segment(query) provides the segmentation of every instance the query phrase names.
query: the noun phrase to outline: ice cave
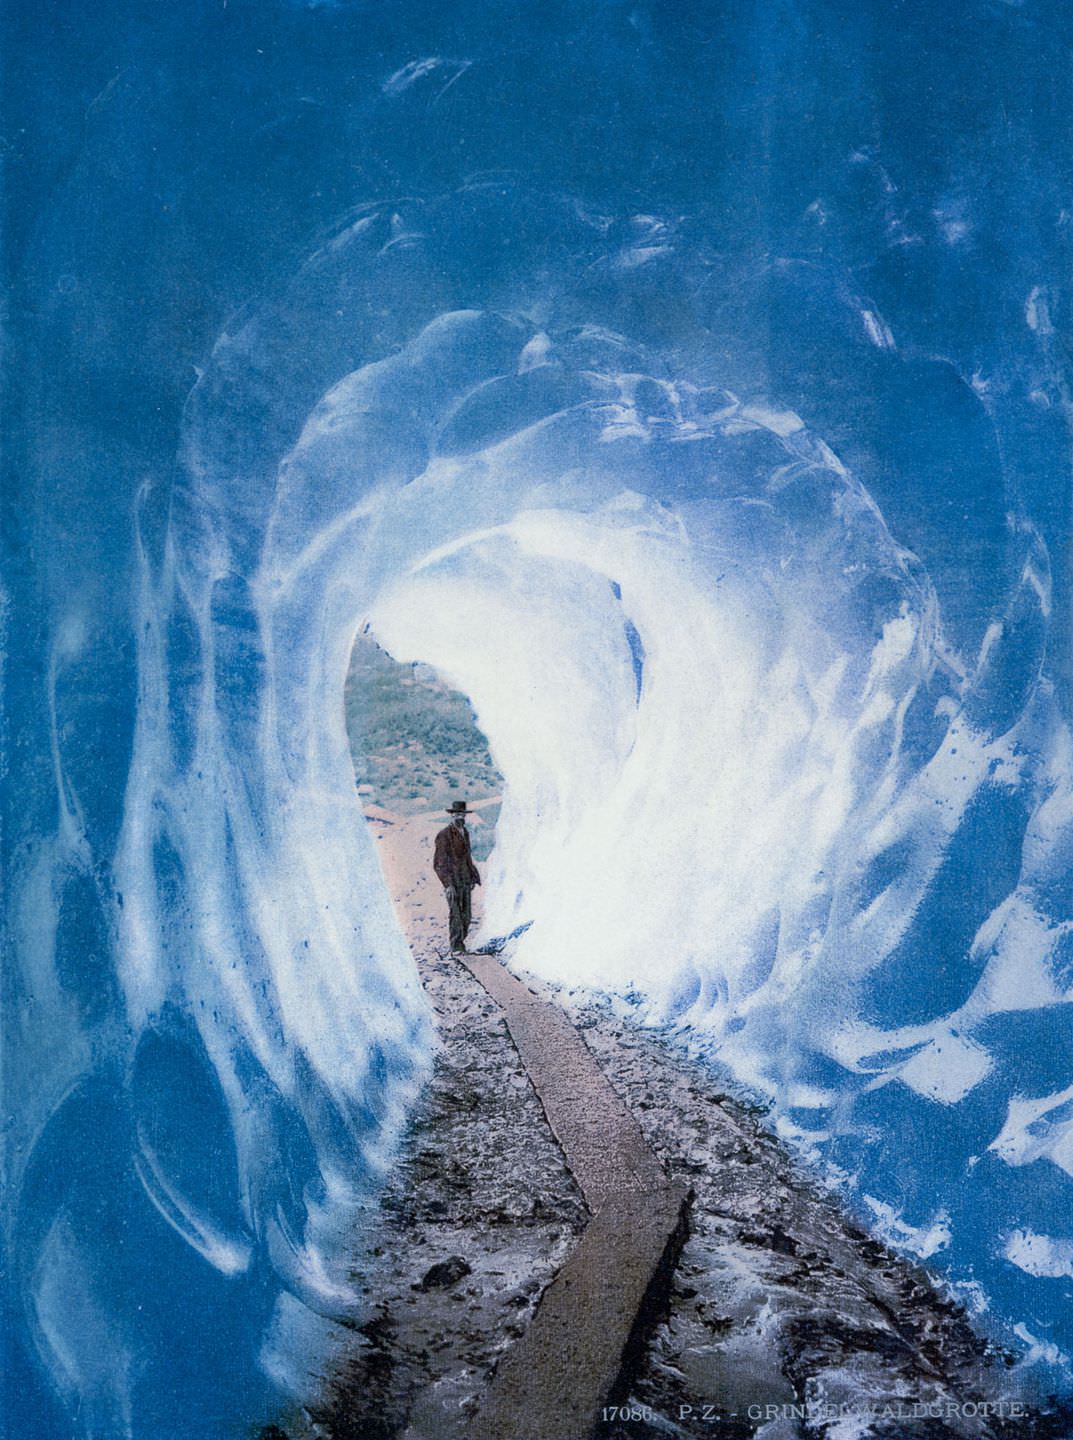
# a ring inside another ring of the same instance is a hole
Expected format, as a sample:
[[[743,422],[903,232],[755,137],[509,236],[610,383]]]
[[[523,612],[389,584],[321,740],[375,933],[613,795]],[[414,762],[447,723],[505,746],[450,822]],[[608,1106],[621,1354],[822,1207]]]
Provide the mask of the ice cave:
[[[837,158],[846,214],[867,214],[886,240],[844,229],[837,254],[808,192],[748,245],[687,178],[644,185],[558,174],[542,150],[526,174],[501,156],[337,211],[222,323],[185,382],[156,466],[106,435],[107,482],[75,477],[63,492],[68,537],[34,582],[16,545],[8,593],[43,596],[39,622],[11,634],[15,778],[36,775],[10,841],[13,973],[6,1088],[20,1103],[11,1225],[20,1435],[210,1439],[300,1390],[330,1330],[355,1312],[345,1245],[374,1197],[436,1049],[435,1028],[378,868],[356,794],[341,699],[355,633],[366,625],[395,660],[428,664],[468,697],[505,781],[480,933],[518,973],[615,997],[701,1065],[721,1067],[880,1236],[926,1260],[1050,1388],[1068,1392],[1073,1351],[1073,750],[1070,737],[1068,525],[1068,299],[1055,245],[1038,240],[1023,266],[962,238],[981,193],[915,176],[922,200],[894,216],[897,157],[861,145]],[[465,95],[467,68],[421,51],[375,77],[370,146],[391,149],[395,110]],[[75,398],[70,432],[32,456],[38,541],[48,543],[48,488],[91,425]],[[894,223],[921,230],[911,274],[860,259],[893,244]],[[1002,293],[1000,338],[964,314],[983,272]],[[37,375],[19,393],[30,414],[49,416],[57,398]],[[638,9],[641,52],[682,22]],[[921,302],[925,268],[955,298]],[[771,58],[762,26],[743,50]],[[57,231],[42,252],[65,266]]]

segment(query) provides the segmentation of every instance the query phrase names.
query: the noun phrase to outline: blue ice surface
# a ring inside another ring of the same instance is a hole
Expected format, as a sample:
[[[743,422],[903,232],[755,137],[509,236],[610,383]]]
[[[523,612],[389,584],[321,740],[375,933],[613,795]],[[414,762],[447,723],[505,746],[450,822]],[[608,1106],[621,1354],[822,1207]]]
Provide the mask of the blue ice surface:
[[[606,3],[316,4],[285,0],[143,8],[107,3],[6,9],[5,759],[5,1113],[8,1155],[5,1423],[24,1438],[230,1436],[303,1402],[337,1330],[359,1311],[344,1256],[429,1062],[430,1021],[355,802],[340,703],[350,638],[390,585],[414,570],[526,625],[524,574],[556,634],[530,637],[542,674],[592,679],[592,752],[516,758],[500,844],[501,896],[524,890],[530,963],[555,966],[557,924],[582,928],[603,894],[646,894],[631,939],[606,926],[588,977],[702,1041],[771,1100],[784,1132],[840,1173],[889,1233],[974,1290],[987,1325],[1067,1392],[1073,1340],[1071,1072],[1073,769],[1070,762],[1071,12],[1065,3]],[[539,820],[579,852],[575,904],[552,909],[553,876],[507,874],[535,863]],[[637,889],[629,823],[677,856],[677,885]],[[514,563],[489,541],[476,577],[437,550],[483,528],[509,536]],[[584,825],[607,840],[596,881],[584,866]],[[632,942],[672,957],[664,974],[639,969]],[[739,860],[751,883],[723,883]]]

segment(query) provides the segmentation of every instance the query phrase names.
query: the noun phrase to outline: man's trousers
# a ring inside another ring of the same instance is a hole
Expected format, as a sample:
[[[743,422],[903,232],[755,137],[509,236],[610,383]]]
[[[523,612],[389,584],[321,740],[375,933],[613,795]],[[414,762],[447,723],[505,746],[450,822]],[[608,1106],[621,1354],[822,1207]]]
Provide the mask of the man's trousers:
[[[471,924],[471,895],[472,887],[467,885],[454,885],[448,898],[450,945],[452,951],[462,951],[465,947],[465,940]]]

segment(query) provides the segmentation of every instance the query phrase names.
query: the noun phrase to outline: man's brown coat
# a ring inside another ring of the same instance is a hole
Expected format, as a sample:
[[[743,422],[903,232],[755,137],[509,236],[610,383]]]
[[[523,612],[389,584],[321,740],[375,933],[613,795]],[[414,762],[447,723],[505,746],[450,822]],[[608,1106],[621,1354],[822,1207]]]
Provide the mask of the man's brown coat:
[[[473,886],[481,883],[479,873],[472,859],[469,835],[465,828],[451,824],[436,835],[433,865],[436,875],[444,886]]]

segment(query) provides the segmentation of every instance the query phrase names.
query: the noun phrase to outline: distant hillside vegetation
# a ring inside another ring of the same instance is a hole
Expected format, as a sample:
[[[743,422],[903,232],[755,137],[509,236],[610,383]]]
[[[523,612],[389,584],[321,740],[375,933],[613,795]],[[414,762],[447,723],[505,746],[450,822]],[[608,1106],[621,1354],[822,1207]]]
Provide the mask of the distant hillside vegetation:
[[[346,721],[357,782],[364,800],[402,814],[447,807],[456,798],[475,799],[501,793],[502,778],[492,761],[488,746],[465,696],[447,687],[427,665],[398,664],[368,635],[361,634],[355,643],[345,689]]]

